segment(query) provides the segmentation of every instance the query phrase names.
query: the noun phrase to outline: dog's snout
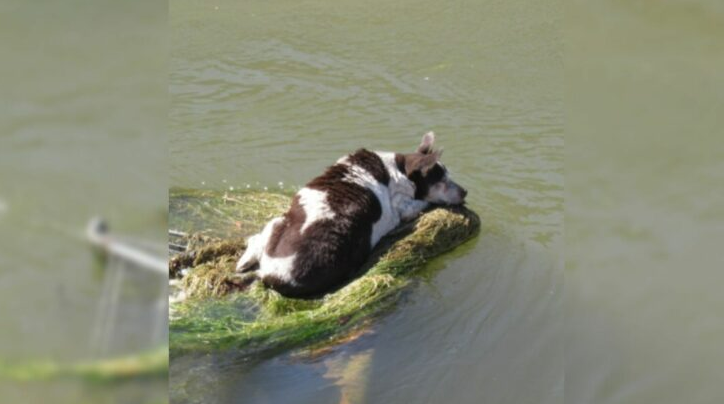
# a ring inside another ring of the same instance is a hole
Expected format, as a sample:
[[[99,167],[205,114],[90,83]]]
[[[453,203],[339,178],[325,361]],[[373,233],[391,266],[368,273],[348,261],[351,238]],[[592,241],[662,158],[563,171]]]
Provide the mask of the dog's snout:
[[[461,187],[461,194],[462,198],[465,198],[467,195],[468,191],[464,188]]]

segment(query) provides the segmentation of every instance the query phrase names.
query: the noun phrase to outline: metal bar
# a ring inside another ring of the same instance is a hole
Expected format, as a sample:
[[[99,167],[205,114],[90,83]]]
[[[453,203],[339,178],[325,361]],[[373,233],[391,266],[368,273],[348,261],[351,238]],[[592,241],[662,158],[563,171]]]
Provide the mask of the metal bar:
[[[186,237],[189,235],[186,233],[181,231],[170,229],[169,228],[168,233],[169,235],[179,237]]]
[[[126,263],[120,260],[117,260],[112,263],[116,263],[115,268],[109,266],[112,278],[111,288],[109,296],[109,303],[106,310],[107,317],[102,332],[103,332],[101,340],[101,352],[104,356],[108,351],[113,337],[118,311],[118,304],[123,283],[124,273],[127,267]]]
[[[96,218],[91,220],[87,228],[87,237],[92,244],[104,250],[107,254],[115,256],[132,263],[137,267],[151,270],[167,276],[168,272],[168,265],[166,259],[161,259],[146,252],[128,245],[108,235],[108,227],[102,219]]]
[[[105,344],[102,340],[105,333],[106,322],[108,318],[108,314],[109,300],[111,288],[115,274],[111,271],[113,258],[111,257],[106,264],[101,289],[99,296],[99,300],[92,331],[91,342],[91,351],[97,358],[102,352],[102,348]]]
[[[174,251],[181,252],[185,252],[186,250],[186,246],[184,245],[179,244],[169,243],[168,248]]]

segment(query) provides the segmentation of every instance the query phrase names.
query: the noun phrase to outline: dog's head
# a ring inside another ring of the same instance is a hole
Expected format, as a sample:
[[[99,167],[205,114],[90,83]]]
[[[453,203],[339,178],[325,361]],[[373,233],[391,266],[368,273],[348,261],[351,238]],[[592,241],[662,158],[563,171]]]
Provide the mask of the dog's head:
[[[415,185],[415,199],[423,200],[435,204],[443,204],[454,205],[463,203],[468,192],[462,187],[450,179],[448,171],[440,161],[442,151],[433,150],[435,136],[433,132],[428,132],[423,137],[420,145],[415,153],[407,154],[398,154],[396,158],[398,167]]]

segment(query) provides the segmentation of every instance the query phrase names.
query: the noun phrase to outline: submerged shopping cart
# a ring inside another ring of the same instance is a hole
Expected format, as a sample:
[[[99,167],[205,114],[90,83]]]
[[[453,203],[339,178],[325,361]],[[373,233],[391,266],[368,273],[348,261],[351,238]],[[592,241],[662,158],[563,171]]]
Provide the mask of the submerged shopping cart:
[[[103,265],[103,277],[98,306],[93,324],[90,350],[96,357],[105,357],[119,338],[125,338],[129,335],[119,331],[119,315],[122,305],[132,303],[140,307],[138,311],[145,319],[134,326],[133,337],[138,340],[135,349],[145,349],[157,347],[168,343],[168,282],[167,247],[136,239],[126,238],[110,234],[107,223],[103,219],[95,218],[89,222],[86,231],[87,238],[96,250]],[[128,296],[124,296],[122,292],[133,281],[143,283],[144,289],[151,289],[151,297],[143,299],[143,304],[139,305],[137,301],[129,302]],[[125,320],[132,322],[133,318]]]

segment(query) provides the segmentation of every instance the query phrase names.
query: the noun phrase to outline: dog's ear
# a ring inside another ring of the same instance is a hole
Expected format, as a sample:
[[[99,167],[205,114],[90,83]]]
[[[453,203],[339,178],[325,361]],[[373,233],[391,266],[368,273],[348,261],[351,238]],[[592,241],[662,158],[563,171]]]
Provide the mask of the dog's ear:
[[[435,151],[425,155],[421,162],[421,171],[425,174],[436,165],[439,161],[442,154],[442,150],[438,151]]]
[[[432,152],[435,140],[435,136],[434,132],[430,131],[423,135],[421,143],[416,151],[419,153],[425,154],[429,154]]]
[[[406,164],[405,168],[407,173],[419,172],[426,175],[428,171],[435,166],[439,159],[443,151],[436,151],[431,153],[422,155],[412,155],[405,160]]]

